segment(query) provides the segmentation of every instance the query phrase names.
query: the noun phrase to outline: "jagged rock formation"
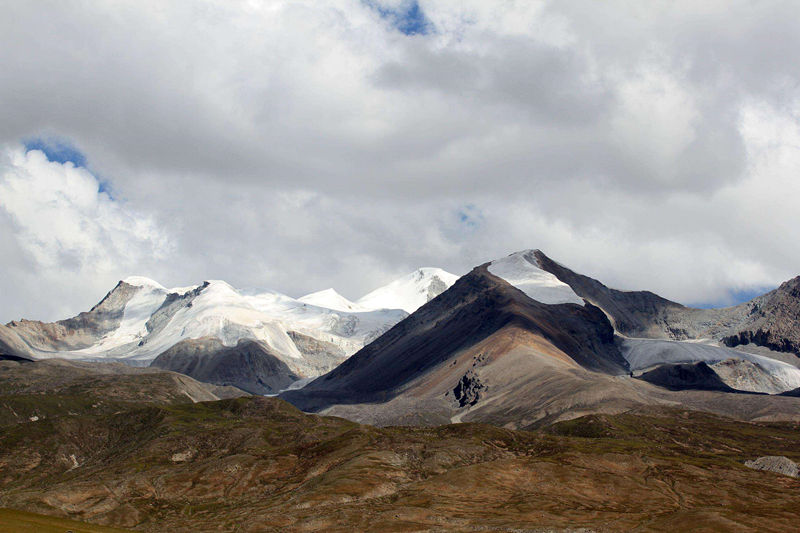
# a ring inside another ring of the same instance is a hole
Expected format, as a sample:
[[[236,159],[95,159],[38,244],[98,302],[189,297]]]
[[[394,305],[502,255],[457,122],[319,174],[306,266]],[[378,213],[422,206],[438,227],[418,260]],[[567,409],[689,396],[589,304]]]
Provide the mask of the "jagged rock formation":
[[[469,370],[458,382],[452,391],[455,399],[458,403],[459,407],[472,406],[478,403],[486,386],[481,381],[479,377],[473,370]]]

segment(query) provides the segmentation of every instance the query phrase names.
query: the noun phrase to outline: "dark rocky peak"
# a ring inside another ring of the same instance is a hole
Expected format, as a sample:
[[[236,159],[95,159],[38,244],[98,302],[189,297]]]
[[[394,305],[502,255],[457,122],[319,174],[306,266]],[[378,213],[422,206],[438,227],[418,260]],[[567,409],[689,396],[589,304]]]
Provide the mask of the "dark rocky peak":
[[[332,371],[299,390],[285,393],[286,398],[303,408],[318,409],[333,403],[355,403],[386,400],[396,395],[407,383],[427,373],[459,352],[484,340],[506,327],[516,327],[544,338],[583,367],[601,372],[620,373],[626,369],[626,364],[614,343],[613,328],[601,310],[591,305],[560,304],[548,305],[532,300],[521,291],[487,271],[488,263],[476,268],[461,278],[450,288],[399,323]]]

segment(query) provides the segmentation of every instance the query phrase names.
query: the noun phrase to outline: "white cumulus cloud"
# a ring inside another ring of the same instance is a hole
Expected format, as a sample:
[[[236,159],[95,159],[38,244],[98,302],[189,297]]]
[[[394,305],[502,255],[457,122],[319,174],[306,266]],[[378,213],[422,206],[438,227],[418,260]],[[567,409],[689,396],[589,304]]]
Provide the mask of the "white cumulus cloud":
[[[684,303],[730,302],[730,292],[764,289],[800,273],[800,249],[792,245],[798,226],[798,125],[800,26],[796,5],[782,1],[676,2],[477,0],[199,0],[90,2],[67,0],[56,2],[9,2],[0,18],[0,144],[11,147],[4,157],[0,244],[7,281],[2,281],[5,315],[55,318],[55,305],[73,315],[98,299],[118,277],[141,273],[173,286],[219,277],[237,286],[262,286],[298,295],[332,286],[354,299],[395,275],[426,264],[462,273],[475,265],[521,248],[540,247],[560,261],[623,289],[647,288]],[[96,173],[113,186],[114,198],[97,191],[96,178],[85,170],[50,164],[15,147],[20,140],[52,134],[80,146]],[[412,9],[427,24],[424,32],[402,32]],[[94,280],[70,296],[62,286],[81,278]]]
[[[66,295],[74,297],[84,291],[83,303],[90,303],[111,287],[116,280],[165,258],[170,248],[168,237],[151,219],[117,202],[107,192],[101,192],[99,180],[86,169],[67,163],[52,162],[39,150],[26,151],[18,145],[4,147],[0,156],[0,209],[14,242],[7,238],[6,245],[16,257],[16,262],[11,264],[0,282],[3,294],[18,292],[21,284],[25,288],[39,287],[46,288],[47,298],[37,296],[32,299],[37,305],[36,310],[47,315],[64,310]],[[21,309],[4,305],[5,313],[15,315],[26,310],[23,299]]]

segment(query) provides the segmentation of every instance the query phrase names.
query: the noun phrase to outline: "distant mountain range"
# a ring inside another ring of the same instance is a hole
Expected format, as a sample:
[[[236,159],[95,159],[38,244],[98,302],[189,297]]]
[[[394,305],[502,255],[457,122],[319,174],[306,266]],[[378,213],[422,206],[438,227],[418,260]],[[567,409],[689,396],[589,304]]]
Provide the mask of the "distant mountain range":
[[[91,362],[118,362],[175,371],[216,386],[232,385],[253,394],[277,394],[306,411],[329,413],[372,424],[436,424],[471,420],[523,428],[596,412],[616,413],[643,406],[678,405],[749,419],[796,418],[800,377],[800,276],[745,304],[719,309],[691,309],[647,291],[619,291],[567,268],[537,250],[526,250],[480,265],[461,278],[437,268],[421,268],[352,302],[330,288],[295,299],[273,291],[243,292],[222,281],[208,281],[196,286],[168,289],[151,280],[137,276],[121,281],[90,311],[53,324],[21,319],[0,327],[0,355],[33,359],[58,358]]]
[[[296,299],[274,292],[242,292],[219,280],[171,290],[143,277],[121,281],[94,309],[58,323],[19,321],[0,328],[0,522],[12,530],[91,530],[37,515],[9,515],[8,507],[146,531],[235,529],[344,530],[530,529],[791,530],[797,521],[798,483],[800,404],[800,277],[742,305],[721,309],[692,309],[645,291],[618,291],[569,269],[536,250],[526,250],[477,266],[460,278],[436,269],[420,269],[353,302],[330,289]]]
[[[121,281],[92,309],[72,318],[53,323],[26,320],[14,321],[0,328],[0,353],[33,359],[52,358],[99,362],[118,361],[138,366],[150,365],[180,372],[213,383],[236,386],[253,393],[274,393],[300,379],[315,377],[330,370],[419,307],[452,285],[457,276],[436,268],[422,268],[368,294],[356,302],[350,302],[331,288],[296,299],[273,291],[241,292],[223,281],[208,281],[196,286],[167,289],[153,280],[141,277],[131,277]]]

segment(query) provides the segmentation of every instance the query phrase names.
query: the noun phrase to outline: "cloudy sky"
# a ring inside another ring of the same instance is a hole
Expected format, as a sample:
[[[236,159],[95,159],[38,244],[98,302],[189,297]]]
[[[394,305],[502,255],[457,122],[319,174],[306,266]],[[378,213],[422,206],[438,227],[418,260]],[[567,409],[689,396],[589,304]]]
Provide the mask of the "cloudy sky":
[[[60,319],[91,307],[121,278],[138,273],[170,286],[221,278],[238,287],[267,287],[295,296],[332,286],[351,299],[419,266],[439,266],[455,273],[519,249],[539,248],[563,263],[621,289],[647,288],[684,303],[730,304],[800,273],[800,65],[800,10],[794,2],[744,1],[660,2],[400,0],[241,0],[4,0],[0,24],[0,319]]]

